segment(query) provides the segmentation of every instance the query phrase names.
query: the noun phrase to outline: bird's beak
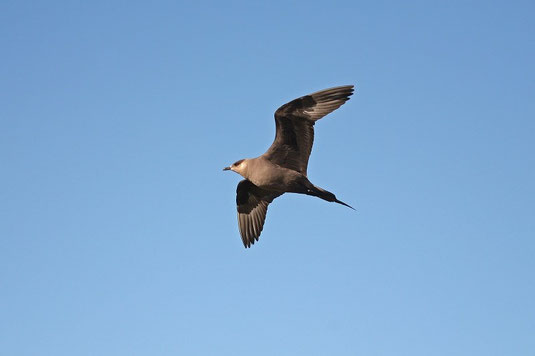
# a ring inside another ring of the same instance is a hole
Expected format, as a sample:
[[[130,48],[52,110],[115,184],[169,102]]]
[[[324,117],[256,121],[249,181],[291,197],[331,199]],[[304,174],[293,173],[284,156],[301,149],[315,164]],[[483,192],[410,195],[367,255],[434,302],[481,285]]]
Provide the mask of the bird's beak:
[[[223,168],[223,171],[226,171],[232,169],[230,167],[227,167]]]

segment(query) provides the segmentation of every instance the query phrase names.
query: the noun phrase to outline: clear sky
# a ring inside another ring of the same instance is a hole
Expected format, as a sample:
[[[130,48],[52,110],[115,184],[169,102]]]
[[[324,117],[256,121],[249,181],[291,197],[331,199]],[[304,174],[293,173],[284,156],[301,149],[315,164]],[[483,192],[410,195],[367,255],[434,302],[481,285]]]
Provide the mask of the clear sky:
[[[535,6],[533,1],[434,1],[300,2],[296,1],[144,2],[131,1],[39,2],[5,0],[0,5],[0,355],[110,355],[535,355]],[[286,195],[276,200],[270,207],[261,240],[250,249],[243,249],[236,222],[235,189],[241,177],[221,169],[239,159],[263,154],[274,138],[273,112],[285,102],[317,90],[343,84],[356,84],[356,93],[348,103],[316,125],[316,140],[309,167],[309,179],[355,207],[357,211],[307,196]]]

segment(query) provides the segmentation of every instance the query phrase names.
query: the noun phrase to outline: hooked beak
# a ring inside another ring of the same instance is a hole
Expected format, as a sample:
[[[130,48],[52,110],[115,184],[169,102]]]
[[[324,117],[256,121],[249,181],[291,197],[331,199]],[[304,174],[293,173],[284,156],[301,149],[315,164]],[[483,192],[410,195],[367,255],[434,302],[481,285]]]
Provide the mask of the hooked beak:
[[[230,167],[227,167],[223,168],[223,171],[226,171],[232,169]]]

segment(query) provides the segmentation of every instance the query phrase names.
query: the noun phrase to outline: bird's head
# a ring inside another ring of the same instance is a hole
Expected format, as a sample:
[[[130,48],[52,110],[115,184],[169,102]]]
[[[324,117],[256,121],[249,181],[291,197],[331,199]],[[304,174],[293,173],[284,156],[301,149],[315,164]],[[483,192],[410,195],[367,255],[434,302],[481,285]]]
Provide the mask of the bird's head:
[[[242,159],[238,161],[237,161],[230,166],[228,167],[226,167],[222,170],[225,171],[230,170],[235,172],[245,177],[245,171],[247,167],[247,159]]]

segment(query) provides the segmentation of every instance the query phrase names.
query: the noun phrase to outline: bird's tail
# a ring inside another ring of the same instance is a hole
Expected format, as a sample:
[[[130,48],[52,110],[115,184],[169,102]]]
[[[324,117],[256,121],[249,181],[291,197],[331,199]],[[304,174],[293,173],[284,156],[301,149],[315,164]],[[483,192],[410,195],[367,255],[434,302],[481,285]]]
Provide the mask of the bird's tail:
[[[315,196],[327,201],[331,202],[335,202],[355,210],[353,207],[337,199],[335,195],[332,193],[328,191],[313,185],[308,189],[307,194],[310,195]]]

